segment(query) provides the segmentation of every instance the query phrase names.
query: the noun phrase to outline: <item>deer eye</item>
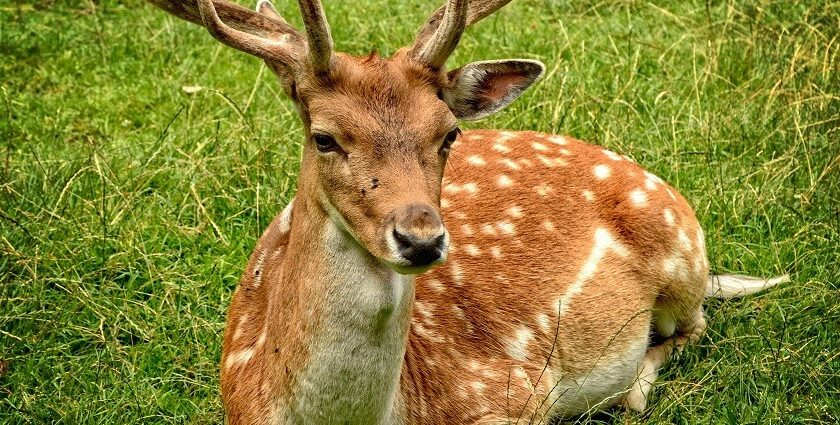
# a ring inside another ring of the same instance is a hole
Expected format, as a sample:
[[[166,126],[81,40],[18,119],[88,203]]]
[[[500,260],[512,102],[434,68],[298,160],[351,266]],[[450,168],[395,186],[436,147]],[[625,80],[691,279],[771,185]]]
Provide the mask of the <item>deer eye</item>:
[[[452,131],[448,132],[443,141],[441,148],[441,152],[448,151],[451,147],[455,141],[460,133],[460,129],[456,127]]]
[[[315,133],[312,137],[318,151],[323,153],[335,151],[340,149],[338,144],[334,137],[327,134],[319,133]]]

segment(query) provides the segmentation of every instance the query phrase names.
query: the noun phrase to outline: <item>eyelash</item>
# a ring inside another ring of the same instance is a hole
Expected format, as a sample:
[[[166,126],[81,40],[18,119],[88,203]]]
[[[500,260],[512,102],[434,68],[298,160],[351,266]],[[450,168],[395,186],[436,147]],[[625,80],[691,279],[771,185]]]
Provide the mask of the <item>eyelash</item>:
[[[441,152],[448,151],[461,133],[460,129],[456,127],[448,133],[444,138],[443,143],[441,147]]]

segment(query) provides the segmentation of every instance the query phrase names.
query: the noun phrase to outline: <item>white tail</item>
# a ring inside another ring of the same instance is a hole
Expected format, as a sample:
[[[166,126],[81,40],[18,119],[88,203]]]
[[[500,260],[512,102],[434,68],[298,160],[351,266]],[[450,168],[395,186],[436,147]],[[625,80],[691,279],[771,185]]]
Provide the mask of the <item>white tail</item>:
[[[706,297],[726,299],[745,296],[757,293],[770,288],[778,284],[790,281],[790,277],[786,274],[772,278],[764,278],[740,275],[725,274],[727,275],[709,275],[705,293]]]
[[[319,0],[298,0],[306,32],[295,29],[265,0],[253,12],[223,0],[148,0],[174,15],[206,27],[221,42],[263,59],[277,75],[301,115],[306,133],[295,199],[270,225],[258,242],[231,302],[222,353],[221,392],[229,424],[498,424],[546,422],[621,403],[633,410],[643,410],[658,370],[672,350],[701,335],[705,326],[702,305],[704,292],[725,296],[747,294],[782,281],[709,276],[704,234],[690,206],[677,191],[627,157],[571,138],[528,131],[458,130],[457,121],[482,118],[503,109],[541,76],[545,66],[534,60],[499,60],[474,62],[447,72],[445,64],[465,29],[510,0],[450,0],[428,19],[413,43],[386,59],[373,54],[361,58],[333,51],[329,27]],[[652,329],[666,341],[650,347]]]

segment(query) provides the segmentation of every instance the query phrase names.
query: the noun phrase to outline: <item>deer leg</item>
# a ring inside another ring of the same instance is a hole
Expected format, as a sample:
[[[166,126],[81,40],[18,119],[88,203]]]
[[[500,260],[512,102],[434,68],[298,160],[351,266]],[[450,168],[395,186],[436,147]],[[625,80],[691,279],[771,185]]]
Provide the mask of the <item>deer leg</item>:
[[[624,396],[623,405],[630,410],[640,412],[645,410],[649,393],[658,376],[658,371],[670,358],[674,351],[681,352],[688,341],[697,341],[704,331],[706,324],[703,314],[702,308],[698,308],[689,319],[676,325],[677,333],[667,338],[660,344],[650,347],[638,367],[637,379]]]

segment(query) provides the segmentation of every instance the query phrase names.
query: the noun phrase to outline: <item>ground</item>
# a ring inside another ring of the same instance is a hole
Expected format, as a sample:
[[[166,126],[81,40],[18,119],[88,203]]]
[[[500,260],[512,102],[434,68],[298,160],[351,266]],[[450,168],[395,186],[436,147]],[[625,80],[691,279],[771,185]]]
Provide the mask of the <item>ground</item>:
[[[300,152],[301,125],[273,75],[257,60],[218,44],[202,29],[172,18],[142,1],[50,1],[0,3],[0,381],[0,423],[220,423],[218,366],[225,313],[234,287],[260,232],[293,195]],[[527,129],[572,135],[629,156],[677,187],[694,206],[706,232],[712,270],[767,275],[789,272],[794,280],[765,294],[741,300],[708,301],[709,332],[663,371],[644,416],[616,411],[579,420],[603,423],[837,423],[840,419],[840,267],[840,3],[836,1],[558,1],[518,0],[468,31],[450,65],[457,66],[471,60],[522,57],[540,59],[548,65],[547,76],[503,114],[464,127]],[[386,55],[407,42],[437,2],[324,1],[338,49],[362,55],[374,49]],[[301,23],[293,1],[283,0],[277,6],[292,22]]]

